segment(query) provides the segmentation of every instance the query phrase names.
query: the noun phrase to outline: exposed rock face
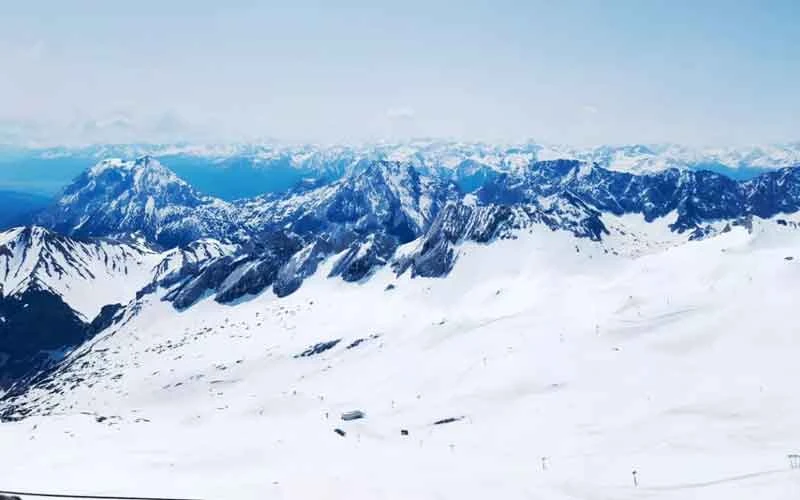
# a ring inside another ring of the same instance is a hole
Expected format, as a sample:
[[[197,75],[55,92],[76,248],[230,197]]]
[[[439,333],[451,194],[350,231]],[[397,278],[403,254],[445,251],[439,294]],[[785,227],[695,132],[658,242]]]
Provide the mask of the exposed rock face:
[[[240,262],[232,256],[222,256],[207,263],[204,267],[197,269],[195,274],[187,276],[184,281],[170,291],[165,297],[165,299],[171,301],[176,308],[180,309],[184,309],[192,305],[203,296],[221,285],[231,274]]]
[[[304,279],[310,276],[316,272],[318,264],[332,252],[332,246],[325,240],[320,239],[309,244],[301,250],[294,254],[279,271],[273,286],[273,291],[277,296],[282,297],[289,295],[298,289],[302,283]]]
[[[201,196],[169,170],[150,157],[143,157],[133,161],[107,160],[99,163],[85,172],[66,188],[58,201],[52,206],[38,215],[36,222],[63,234],[76,237],[122,237],[135,234],[144,236],[148,241],[167,247],[185,244],[206,236],[221,238],[237,235],[236,225],[232,223],[234,210],[229,204],[217,199]]]
[[[73,348],[88,339],[92,332],[90,326],[56,294],[40,285],[34,285],[18,295],[0,298],[0,359],[0,390],[5,390],[15,383],[31,377],[57,363]]]
[[[368,277],[378,267],[385,265],[393,254],[397,246],[397,241],[389,235],[383,234],[368,235],[364,240],[354,242],[341,257],[337,260],[332,269],[329,277],[341,276],[345,281],[356,282]]]

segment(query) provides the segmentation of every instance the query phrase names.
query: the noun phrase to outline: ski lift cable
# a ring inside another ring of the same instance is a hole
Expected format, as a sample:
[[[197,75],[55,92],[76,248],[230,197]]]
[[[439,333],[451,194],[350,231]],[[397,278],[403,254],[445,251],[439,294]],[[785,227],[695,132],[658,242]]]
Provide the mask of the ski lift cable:
[[[142,497],[103,495],[85,495],[57,493],[28,492],[16,491],[6,491],[0,490],[0,495],[6,495],[22,497],[62,498],[73,499],[107,500],[202,500],[200,499],[186,499],[178,498],[156,497]]]

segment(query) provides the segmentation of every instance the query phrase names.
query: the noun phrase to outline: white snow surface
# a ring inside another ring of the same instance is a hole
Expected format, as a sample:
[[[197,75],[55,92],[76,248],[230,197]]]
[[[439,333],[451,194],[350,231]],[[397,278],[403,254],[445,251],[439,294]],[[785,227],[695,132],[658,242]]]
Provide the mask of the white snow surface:
[[[609,253],[601,245],[542,228],[488,245],[465,244],[448,279],[395,278],[387,268],[359,285],[326,278],[332,258],[294,294],[280,300],[268,292],[230,307],[208,299],[181,313],[154,295],[144,297],[125,320],[70,356],[77,361],[54,381],[65,386],[72,376],[86,379],[58,394],[37,389],[26,397],[27,404],[48,415],[0,424],[0,458],[4,488],[86,493],[236,499],[663,499],[796,499],[800,493],[800,471],[789,469],[786,454],[800,451],[800,394],[794,380],[800,348],[800,327],[794,319],[800,282],[800,231],[757,219],[751,231],[740,227],[699,242],[663,242],[643,252]],[[335,347],[315,356],[294,358],[313,344],[342,338]],[[367,418],[343,423],[341,412],[363,410]],[[439,419],[465,417],[446,425],[431,425]]]

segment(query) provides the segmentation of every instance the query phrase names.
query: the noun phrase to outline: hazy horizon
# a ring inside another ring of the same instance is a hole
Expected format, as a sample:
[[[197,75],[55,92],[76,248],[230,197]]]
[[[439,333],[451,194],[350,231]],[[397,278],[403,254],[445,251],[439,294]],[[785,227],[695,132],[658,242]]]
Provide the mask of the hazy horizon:
[[[800,76],[800,36],[795,27],[800,7],[793,1],[741,2],[639,1],[468,1],[454,9],[445,2],[341,2],[335,6],[319,1],[292,2],[292,6],[243,0],[227,2],[197,1],[114,3],[91,0],[36,0],[4,6],[0,25],[0,63],[6,69],[0,77],[0,142],[109,143],[195,141],[230,142],[270,137],[289,142],[339,143],[405,139],[422,136],[486,142],[518,142],[532,137],[538,142],[584,146],[600,144],[664,143],[722,146],[781,143],[800,139],[800,98],[794,86]]]

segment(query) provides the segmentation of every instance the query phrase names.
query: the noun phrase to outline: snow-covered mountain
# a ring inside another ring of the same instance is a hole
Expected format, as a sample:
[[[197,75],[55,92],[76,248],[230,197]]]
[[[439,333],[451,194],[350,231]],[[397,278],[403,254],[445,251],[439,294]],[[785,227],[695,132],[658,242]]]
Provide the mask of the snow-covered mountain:
[[[458,198],[458,189],[453,183],[421,175],[411,166],[392,162],[379,161],[328,185],[313,189],[293,192],[283,197],[268,196],[237,203],[239,232],[249,234],[239,254],[219,259],[191,272],[192,278],[187,280],[168,297],[179,307],[186,307],[210,290],[214,290],[218,301],[229,302],[247,295],[257,294],[271,285],[277,295],[285,295],[297,289],[304,278],[314,273],[319,262],[330,256],[338,256],[331,276],[339,276],[348,281],[356,281],[366,278],[377,268],[389,262],[398,247],[419,237],[424,233],[446,203]]]
[[[85,320],[92,320],[104,305],[112,303],[128,302],[139,289],[150,281],[150,270],[157,260],[157,254],[144,245],[106,241],[79,241],[63,236],[41,227],[34,226],[14,229],[0,233],[0,290],[4,298],[17,296],[35,287],[48,290],[58,295]]]
[[[800,209],[800,169],[788,168],[767,172],[749,181],[737,181],[716,172],[671,169],[656,173],[636,175],[609,170],[586,162],[557,160],[536,163],[517,175],[503,175],[484,185],[476,192],[478,199],[486,202],[507,204],[528,203],[552,197],[572,197],[599,211],[620,215],[639,212],[648,221],[663,217],[675,210],[679,216],[672,229],[680,232],[701,229],[704,223],[755,215],[765,218],[781,213],[792,213]]]
[[[152,242],[169,247],[187,243],[203,237],[218,237],[234,235],[236,229],[230,222],[233,210],[228,204],[218,199],[200,196],[185,182],[152,158],[145,156],[132,161],[104,160],[85,172],[67,187],[54,205],[37,216],[36,222],[64,234],[77,237],[122,237],[139,234]]]
[[[103,312],[110,313],[108,307],[120,307],[133,299],[137,291],[151,281],[151,269],[158,259],[157,254],[145,246],[105,241],[83,242],[59,235],[43,228],[34,226],[14,229],[0,233],[0,339],[0,392],[14,381],[59,360],[64,354],[90,337],[97,326],[92,320],[103,321]]]
[[[567,159],[585,161],[612,170],[639,174],[658,172],[668,169],[713,170],[738,179],[750,178],[765,171],[800,165],[800,143],[728,148],[693,148],[677,145],[604,145],[593,147],[574,147],[527,142],[516,144],[499,144],[434,140],[416,140],[408,142],[340,145],[284,144],[277,142],[233,144],[133,144],[33,149],[0,147],[0,187],[36,189],[52,193],[90,164],[109,158],[130,158],[150,156],[164,163],[200,191],[230,201],[241,198],[251,198],[266,192],[279,193],[305,182],[330,182],[379,160],[396,161],[411,164],[420,172],[448,178],[458,183],[463,190],[470,192],[491,176],[523,169],[532,161]]]
[[[590,148],[578,148],[563,146],[550,146],[541,148],[536,156],[540,160],[549,160],[566,158],[592,162],[614,170],[639,174],[658,172],[672,168],[697,170],[710,169],[723,172],[736,177],[757,175],[761,171],[800,165],[800,142],[759,146],[715,148],[714,147],[696,148],[673,144],[601,146]]]
[[[80,148],[59,147],[31,150],[30,154],[48,158],[63,158],[75,155],[98,160],[110,157],[131,157],[147,155],[159,158],[194,157],[215,159],[220,164],[231,158],[249,159],[256,165],[268,166],[272,163],[287,162],[294,167],[307,170],[343,171],[359,160],[376,160],[381,159],[414,163],[418,166],[455,168],[468,160],[506,170],[533,160],[573,159],[593,162],[615,170],[641,173],[674,168],[705,168],[716,166],[731,169],[775,169],[800,164],[800,143],[794,142],[779,144],[723,147],[692,147],[675,144],[632,144],[580,147],[529,142],[514,144],[501,144],[424,139],[404,142],[342,145],[286,144],[279,143],[179,144],[137,144],[88,146]]]
[[[540,161],[529,151],[517,150],[495,163],[474,158],[431,169],[414,149],[386,158],[356,159],[340,174],[309,180],[290,190],[230,202],[202,194],[153,157],[101,161],[76,178],[31,225],[0,233],[0,405],[0,440],[33,457],[47,456],[44,449],[61,449],[58,462],[99,464],[97,457],[124,459],[126,475],[104,474],[99,488],[120,494],[134,472],[165,489],[140,493],[261,498],[269,488],[288,498],[318,497],[324,491],[370,498],[392,492],[411,499],[436,493],[446,497],[527,496],[634,498],[642,492],[622,487],[632,468],[646,468],[654,498],[678,498],[680,484],[721,485],[680,465],[697,460],[697,446],[717,457],[735,457],[716,466],[723,476],[768,470],[800,436],[790,424],[800,415],[800,401],[786,378],[797,355],[791,323],[800,236],[800,169],[785,166],[742,181],[713,171],[682,168],[632,173],[573,158]],[[48,487],[69,489],[87,476],[68,467],[68,473],[51,477]],[[748,435],[760,424],[769,431],[763,455],[753,456]],[[90,448],[70,451],[60,430],[66,425]],[[351,423],[338,418],[345,411],[362,410],[366,417]],[[789,479],[763,489],[777,499]],[[657,467],[664,462],[685,475],[672,477]],[[0,470],[20,471],[0,456]],[[21,488],[38,478],[19,473]],[[697,427],[720,430],[698,435]]]
[[[379,159],[321,186],[299,187],[282,195],[272,194],[231,203],[199,194],[151,156],[132,161],[104,160],[74,181],[54,206],[38,216],[37,222],[68,235],[118,238],[138,234],[151,244],[168,247],[187,245],[203,237],[227,242],[238,250],[185,267],[179,274],[184,278],[168,298],[184,308],[211,291],[221,302],[230,302],[274,286],[277,293],[285,295],[295,290],[323,259],[334,256],[338,260],[331,273],[348,281],[364,280],[378,268],[391,263],[398,274],[410,269],[413,275],[445,277],[458,256],[452,245],[462,241],[490,242],[535,224],[598,241],[611,232],[602,216],[640,215],[647,222],[671,217],[669,229],[690,238],[700,238],[718,229],[721,222],[740,224],[748,217],[768,218],[800,209],[800,170],[792,168],[770,171],[748,181],[738,181],[715,172],[672,169],[638,176],[575,160],[533,162],[510,171],[487,176],[469,193],[447,176],[418,170],[413,164]],[[417,250],[397,253],[400,247],[419,239]]]

